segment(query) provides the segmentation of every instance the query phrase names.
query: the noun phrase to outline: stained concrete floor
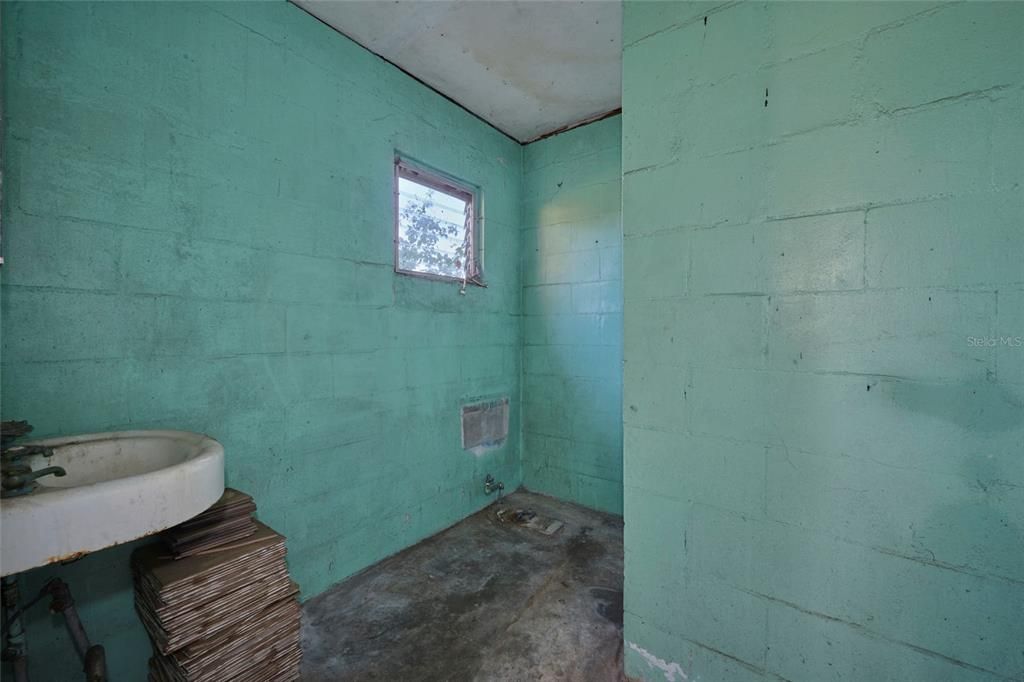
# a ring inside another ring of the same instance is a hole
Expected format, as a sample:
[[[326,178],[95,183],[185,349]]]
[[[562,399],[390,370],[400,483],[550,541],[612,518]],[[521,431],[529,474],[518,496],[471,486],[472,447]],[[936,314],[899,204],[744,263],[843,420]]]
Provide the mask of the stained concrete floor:
[[[454,526],[363,571],[304,604],[303,610],[303,681],[367,680],[410,681],[554,680],[596,682],[625,680],[622,669],[622,519],[520,490]],[[500,521],[496,513],[499,508],[526,509],[566,525],[550,537],[530,527]]]

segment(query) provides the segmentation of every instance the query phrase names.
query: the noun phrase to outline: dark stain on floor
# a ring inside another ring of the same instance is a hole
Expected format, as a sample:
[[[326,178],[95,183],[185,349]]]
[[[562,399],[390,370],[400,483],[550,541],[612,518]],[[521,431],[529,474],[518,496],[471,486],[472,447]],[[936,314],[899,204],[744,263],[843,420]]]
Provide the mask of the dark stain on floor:
[[[363,571],[304,604],[303,610],[303,681],[369,680],[408,681],[558,680],[596,682],[625,680],[622,671],[622,519],[520,490],[458,524]],[[565,526],[551,537],[530,527],[499,521],[497,508],[529,509],[540,515],[564,521]]]
[[[591,588],[590,592],[597,601],[596,607],[597,611],[600,615],[613,623],[620,628],[622,627],[624,611],[622,590],[610,590],[602,588]]]

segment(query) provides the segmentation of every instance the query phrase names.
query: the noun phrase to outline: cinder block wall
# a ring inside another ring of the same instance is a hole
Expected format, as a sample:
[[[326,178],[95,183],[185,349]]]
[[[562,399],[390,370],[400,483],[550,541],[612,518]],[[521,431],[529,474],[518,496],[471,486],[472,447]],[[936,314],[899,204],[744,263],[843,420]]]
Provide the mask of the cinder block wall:
[[[621,215],[621,119],[616,115],[524,147],[523,224],[523,311],[524,315],[523,382],[523,474],[526,487],[603,511],[622,514],[621,340],[622,336]]]
[[[306,597],[490,503],[481,486],[488,471],[514,489],[520,481],[518,412],[505,447],[478,457],[460,449],[459,404],[472,396],[506,394],[519,405],[521,147],[288,3],[76,3],[3,3],[5,137],[2,416],[30,420],[40,435],[143,428],[175,428],[209,433],[225,445],[228,484],[254,494],[261,519],[288,537],[290,569]],[[481,186],[486,203],[487,289],[471,288],[461,297],[456,285],[394,275],[392,271],[392,159],[396,149]],[[29,596],[48,575],[62,575],[71,584],[90,635],[106,646],[114,680],[142,680],[149,647],[131,603],[128,547],[97,553],[65,568],[41,568],[22,581]],[[72,680],[81,674],[62,626],[38,606],[29,623],[31,673],[36,680]]]
[[[626,672],[647,681],[1021,680],[1024,665],[1024,335],[1024,5],[1016,3],[774,3],[714,4],[626,2],[624,43],[625,519]]]

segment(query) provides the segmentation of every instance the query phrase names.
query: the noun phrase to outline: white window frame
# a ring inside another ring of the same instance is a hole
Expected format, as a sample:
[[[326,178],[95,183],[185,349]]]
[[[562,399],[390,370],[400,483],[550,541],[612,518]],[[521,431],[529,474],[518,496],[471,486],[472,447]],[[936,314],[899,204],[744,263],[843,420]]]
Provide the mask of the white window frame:
[[[397,153],[394,160],[393,195],[393,254],[394,270],[396,274],[440,281],[486,286],[483,281],[482,252],[481,244],[482,228],[479,209],[479,188],[456,179],[447,174],[415,162]],[[400,268],[400,215],[399,178],[404,178],[466,202],[469,214],[467,220],[471,222],[471,228],[467,258],[466,277],[459,277],[408,270]]]

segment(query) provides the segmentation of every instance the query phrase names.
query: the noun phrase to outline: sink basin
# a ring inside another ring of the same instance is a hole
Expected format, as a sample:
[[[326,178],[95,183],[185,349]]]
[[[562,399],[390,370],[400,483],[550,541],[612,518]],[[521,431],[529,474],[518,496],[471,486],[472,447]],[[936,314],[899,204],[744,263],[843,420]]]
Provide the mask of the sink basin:
[[[0,573],[4,576],[47,564],[62,561],[159,532],[201,513],[221,497],[224,489],[224,447],[207,436],[190,432],[153,430],[100,433],[25,442],[54,448],[52,458],[36,455],[27,460],[34,470],[49,466],[62,466],[68,474],[62,477],[48,476],[36,480],[38,487],[30,494],[0,500]]]

